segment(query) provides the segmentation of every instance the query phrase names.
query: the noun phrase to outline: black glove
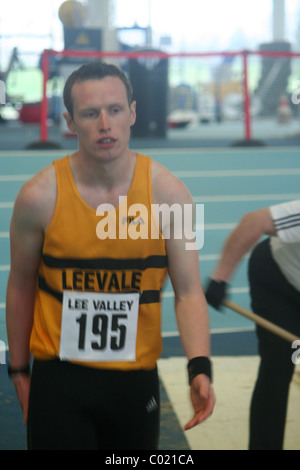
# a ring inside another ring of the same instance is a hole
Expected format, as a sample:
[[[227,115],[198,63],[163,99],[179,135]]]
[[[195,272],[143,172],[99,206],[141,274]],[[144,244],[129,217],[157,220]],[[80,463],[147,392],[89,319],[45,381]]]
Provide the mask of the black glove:
[[[210,279],[207,286],[205,294],[208,304],[215,308],[215,309],[220,310],[220,307],[222,303],[226,296],[226,292],[228,284],[224,281],[216,281],[212,279]]]

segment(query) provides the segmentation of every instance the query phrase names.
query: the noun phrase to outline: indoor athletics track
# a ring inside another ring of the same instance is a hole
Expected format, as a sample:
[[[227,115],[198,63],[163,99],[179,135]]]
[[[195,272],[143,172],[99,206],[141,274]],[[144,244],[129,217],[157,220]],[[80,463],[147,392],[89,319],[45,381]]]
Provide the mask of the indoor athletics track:
[[[168,281],[163,292],[163,320],[164,352],[159,364],[162,398],[161,437],[160,449],[229,449],[247,449],[249,403],[255,379],[258,362],[254,323],[226,308],[222,314],[209,308],[212,338],[212,353],[214,365],[214,384],[217,400],[214,414],[207,422],[185,434],[181,430],[183,425],[190,417],[186,370],[186,364],[179,341],[173,307],[173,293]],[[199,252],[201,274],[204,285],[214,267],[226,238],[245,212],[293,199],[300,198],[300,161],[298,148],[284,148],[258,147],[253,148],[201,149],[173,149],[137,150],[151,156],[167,167],[187,185],[196,204],[204,204],[204,246]],[[0,152],[0,338],[2,346],[0,372],[0,449],[24,449],[26,445],[24,425],[12,384],[7,378],[3,346],[7,345],[5,326],[5,298],[10,259],[9,250],[9,225],[15,198],[20,188],[28,178],[55,159],[65,155],[68,151],[12,151]],[[298,368],[295,374],[291,390],[285,449],[300,449],[300,373]],[[250,309],[247,275],[247,256],[238,269],[231,283],[230,299],[240,305]]]

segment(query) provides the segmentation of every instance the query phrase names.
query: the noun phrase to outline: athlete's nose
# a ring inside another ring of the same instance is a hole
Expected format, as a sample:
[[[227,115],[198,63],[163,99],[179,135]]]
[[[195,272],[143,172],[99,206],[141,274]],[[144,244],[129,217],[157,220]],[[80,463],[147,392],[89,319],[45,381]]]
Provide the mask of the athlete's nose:
[[[106,131],[110,129],[108,114],[107,114],[106,110],[101,110],[100,114],[99,125],[100,131]]]

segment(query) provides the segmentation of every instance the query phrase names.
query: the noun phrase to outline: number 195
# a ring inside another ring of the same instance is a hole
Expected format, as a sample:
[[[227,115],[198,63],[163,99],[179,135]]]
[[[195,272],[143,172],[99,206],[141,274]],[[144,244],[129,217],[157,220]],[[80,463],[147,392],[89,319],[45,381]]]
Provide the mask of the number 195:
[[[122,321],[127,319],[127,314],[113,314],[111,318],[111,325],[109,325],[109,316],[105,314],[97,314],[93,316],[92,327],[92,334],[97,337],[97,341],[91,341],[91,348],[94,350],[103,350],[109,347],[112,351],[120,350],[125,347],[126,333],[126,325]],[[86,346],[87,314],[83,313],[76,320],[79,326],[78,346],[79,350],[85,350]]]

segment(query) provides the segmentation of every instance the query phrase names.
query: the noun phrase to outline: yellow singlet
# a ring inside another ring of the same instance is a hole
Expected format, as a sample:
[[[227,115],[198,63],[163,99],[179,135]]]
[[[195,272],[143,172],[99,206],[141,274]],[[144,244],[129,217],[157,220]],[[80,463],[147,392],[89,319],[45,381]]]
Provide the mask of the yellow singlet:
[[[160,294],[167,271],[167,260],[165,242],[159,230],[152,208],[151,169],[151,158],[138,154],[131,186],[127,195],[115,210],[98,212],[86,204],[79,194],[75,185],[68,157],[54,162],[58,188],[56,208],[50,225],[45,235],[41,262],[38,275],[38,288],[35,305],[33,330],[31,336],[31,352],[36,359],[51,359],[57,357],[92,367],[125,370],[150,369],[154,367],[162,349],[161,332]],[[138,300],[136,326],[132,298],[126,293],[133,293]],[[101,298],[98,293],[106,293]]]

